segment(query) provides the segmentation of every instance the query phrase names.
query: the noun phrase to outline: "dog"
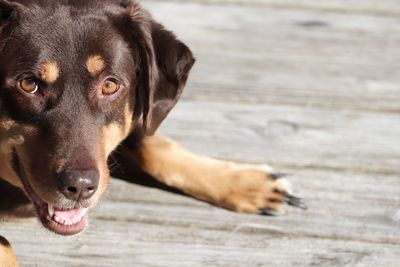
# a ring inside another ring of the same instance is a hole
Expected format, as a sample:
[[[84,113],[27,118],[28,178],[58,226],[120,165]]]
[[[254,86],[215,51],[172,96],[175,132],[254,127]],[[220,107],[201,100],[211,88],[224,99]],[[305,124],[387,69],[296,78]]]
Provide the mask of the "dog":
[[[87,225],[89,212],[98,202],[106,190],[110,174],[114,176],[121,172],[110,173],[108,161],[110,154],[115,153],[120,170],[129,175],[134,173],[134,169],[139,169],[159,182],[190,196],[233,211],[269,215],[282,213],[287,205],[305,208],[303,201],[293,195],[287,180],[267,166],[242,164],[208,158],[193,154],[172,140],[155,132],[180,97],[195,59],[190,49],[171,32],[154,20],[148,12],[135,2],[119,0],[0,0],[0,176],[4,183],[24,193],[35,208],[37,216],[45,228],[59,235],[73,235],[82,231]],[[2,238],[0,244],[0,261],[11,266],[16,266],[15,257],[8,242]]]

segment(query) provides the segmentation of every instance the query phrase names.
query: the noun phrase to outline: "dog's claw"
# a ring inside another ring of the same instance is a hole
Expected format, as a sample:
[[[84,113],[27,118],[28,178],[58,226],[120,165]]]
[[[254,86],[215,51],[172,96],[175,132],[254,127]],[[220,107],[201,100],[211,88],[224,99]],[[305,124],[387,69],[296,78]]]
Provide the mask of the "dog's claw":
[[[287,195],[287,204],[291,206],[297,207],[306,210],[308,208],[304,201],[302,199],[292,195]]]
[[[276,215],[276,212],[274,210],[267,208],[262,208],[261,207],[260,212],[261,215],[274,216]]]
[[[271,180],[277,180],[284,177],[290,176],[290,174],[281,172],[278,172],[274,173],[268,175],[273,179]]]

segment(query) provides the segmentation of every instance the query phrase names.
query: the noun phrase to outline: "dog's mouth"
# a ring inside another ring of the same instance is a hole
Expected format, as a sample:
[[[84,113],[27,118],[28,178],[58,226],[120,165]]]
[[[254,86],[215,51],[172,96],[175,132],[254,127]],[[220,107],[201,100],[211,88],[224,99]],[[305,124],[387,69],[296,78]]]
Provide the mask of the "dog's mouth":
[[[33,188],[28,179],[25,171],[19,159],[17,152],[14,149],[13,160],[15,170],[19,176],[26,193],[35,206],[39,218],[42,224],[49,230],[61,235],[73,235],[79,233],[86,227],[88,220],[87,212],[89,208],[80,207],[76,207],[69,209],[59,208],[49,203],[44,202],[34,191]]]

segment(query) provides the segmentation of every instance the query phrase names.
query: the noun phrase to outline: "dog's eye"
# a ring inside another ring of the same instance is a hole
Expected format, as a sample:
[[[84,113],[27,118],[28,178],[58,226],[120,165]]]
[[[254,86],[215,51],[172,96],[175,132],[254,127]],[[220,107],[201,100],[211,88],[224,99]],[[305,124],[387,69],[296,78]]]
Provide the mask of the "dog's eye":
[[[120,86],[118,82],[112,79],[108,79],[103,83],[102,90],[102,94],[105,95],[111,95],[117,92],[120,88]]]
[[[20,88],[25,92],[30,94],[34,94],[38,91],[39,87],[38,82],[36,80],[32,79],[24,79],[19,82],[19,84]]]

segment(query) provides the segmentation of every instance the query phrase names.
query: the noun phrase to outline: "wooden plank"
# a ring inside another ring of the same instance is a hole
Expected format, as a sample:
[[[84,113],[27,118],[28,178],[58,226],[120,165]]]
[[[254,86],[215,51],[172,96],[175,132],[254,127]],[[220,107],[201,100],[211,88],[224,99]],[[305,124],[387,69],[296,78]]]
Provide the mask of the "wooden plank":
[[[1,222],[0,233],[10,239],[23,266],[284,266],[397,266],[400,259],[400,192],[399,180],[400,150],[400,90],[400,55],[398,50],[400,22],[398,2],[394,0],[377,1],[245,0],[198,0],[194,1],[145,1],[156,17],[176,32],[196,52],[198,60],[183,98],[161,129],[196,152],[221,158],[258,163],[268,163],[279,169],[296,174],[291,179],[298,194],[305,197],[309,206],[308,212],[290,209],[288,216],[266,217],[233,213],[184,196],[115,180],[111,182],[109,194],[92,213],[90,228],[82,234],[68,238],[56,236],[43,229],[35,219]]]
[[[202,5],[194,3],[183,3],[175,4],[155,2],[146,3],[158,19],[175,31],[197,54],[198,59],[190,80],[188,89],[184,95],[185,99],[193,100],[250,102],[313,106],[331,109],[359,109],[385,112],[398,112],[400,96],[397,86],[400,81],[400,53],[398,49],[400,22],[399,17],[388,17],[349,13],[321,13],[317,11],[284,9],[280,10],[248,6]]]
[[[263,163],[266,162],[283,168],[310,169],[329,169],[333,171],[385,174],[399,174],[400,155],[399,144],[400,129],[398,123],[400,119],[400,114],[339,110],[334,111],[310,107],[258,104],[213,103],[196,101],[186,101],[179,104],[162,127],[162,131],[173,137],[199,153],[211,155],[220,158],[229,158],[233,160]]]
[[[355,14],[360,13],[364,13],[388,16],[398,16],[400,9],[397,0],[387,0],[381,1],[369,0],[365,0],[361,3],[357,0],[332,0],[328,1],[310,0],[191,0],[190,2],[205,4],[241,5],[246,6],[254,6],[266,8],[304,10],[302,9],[313,10],[320,12],[327,12],[350,13]],[[182,0],[172,0],[168,1],[162,0],[152,0],[152,2],[161,2],[159,3],[172,2],[181,4],[184,3],[188,3],[188,1]],[[141,2],[148,2],[150,1],[144,0]]]
[[[222,210],[191,199],[155,189],[143,187],[116,180],[112,182],[109,196],[92,215],[91,227],[82,235],[70,238],[55,236],[40,228],[32,219],[17,226],[11,223],[1,224],[9,229],[7,234],[13,243],[23,266],[52,266],[68,263],[74,266],[111,266],[124,263],[136,265],[157,266],[195,265],[232,266],[290,266],[298,262],[302,266],[311,266],[319,263],[323,266],[334,266],[338,264],[345,266],[375,266],[379,263],[394,267],[400,256],[398,235],[399,211],[385,204],[392,202],[392,196],[400,195],[396,177],[387,179],[378,192],[367,195],[376,184],[375,177],[351,175],[351,183],[343,191],[343,182],[347,177],[324,172],[314,172],[303,171],[294,181],[302,186],[302,193],[307,195],[311,210],[305,212],[292,210],[289,215],[282,217],[265,217],[253,215],[244,215]],[[26,240],[26,233],[33,237]],[[364,186],[358,186],[362,180]],[[385,249],[376,249],[378,245]]]

